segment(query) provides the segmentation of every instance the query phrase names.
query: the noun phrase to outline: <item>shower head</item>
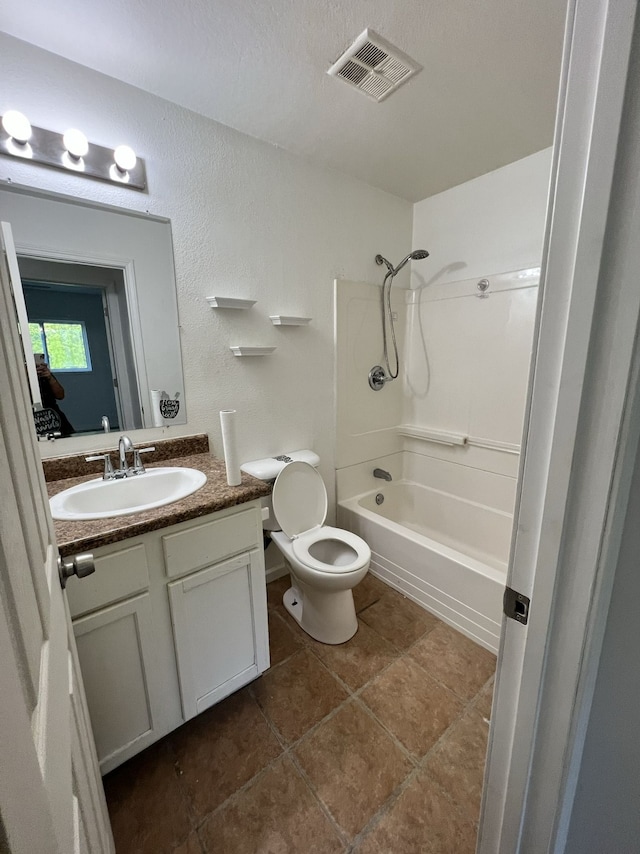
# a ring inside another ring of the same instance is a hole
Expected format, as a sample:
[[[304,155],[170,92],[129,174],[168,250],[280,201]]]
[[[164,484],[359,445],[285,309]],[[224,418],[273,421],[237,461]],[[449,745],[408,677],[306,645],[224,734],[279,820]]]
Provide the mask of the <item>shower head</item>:
[[[379,254],[375,256],[375,260],[378,265],[385,264],[392,277],[396,275],[405,265],[410,260],[421,260],[425,259],[429,256],[429,252],[423,249],[415,250],[408,255],[394,268],[392,264],[385,258]]]
[[[416,250],[410,253],[399,263],[395,269],[393,269],[392,274],[394,276],[404,267],[409,260],[422,260],[428,257],[429,253],[425,250],[421,249],[420,250]]]

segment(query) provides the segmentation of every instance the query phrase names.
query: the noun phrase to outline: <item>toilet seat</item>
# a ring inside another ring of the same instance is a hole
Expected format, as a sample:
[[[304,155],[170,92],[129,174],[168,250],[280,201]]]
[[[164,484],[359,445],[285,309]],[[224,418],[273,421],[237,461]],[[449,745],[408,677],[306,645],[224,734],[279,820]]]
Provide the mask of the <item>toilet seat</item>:
[[[324,525],[327,511],[327,495],[323,480],[315,468],[307,462],[295,461],[286,465],[278,475],[273,487],[272,497],[274,514],[282,530],[291,542],[291,550],[296,559],[303,565],[315,571],[335,575],[358,571],[370,561],[371,555],[369,546],[358,536],[348,531]],[[316,543],[334,540],[354,550],[355,558],[350,563],[334,565],[315,558],[309,551]]]
[[[292,551],[296,558],[304,565],[319,572],[324,572],[334,574],[346,574],[350,572],[359,571],[364,565],[369,563],[371,556],[370,548],[359,536],[348,531],[328,526],[319,526],[295,538],[292,542]],[[344,544],[352,549],[355,553],[355,558],[351,563],[342,565],[334,565],[326,563],[315,558],[310,554],[309,549],[315,544],[324,540],[333,540]]]
[[[317,470],[310,463],[295,461],[287,464],[278,475],[273,485],[272,498],[274,514],[282,530],[292,540],[307,531],[322,526],[326,518],[327,508],[327,495],[323,480]]]

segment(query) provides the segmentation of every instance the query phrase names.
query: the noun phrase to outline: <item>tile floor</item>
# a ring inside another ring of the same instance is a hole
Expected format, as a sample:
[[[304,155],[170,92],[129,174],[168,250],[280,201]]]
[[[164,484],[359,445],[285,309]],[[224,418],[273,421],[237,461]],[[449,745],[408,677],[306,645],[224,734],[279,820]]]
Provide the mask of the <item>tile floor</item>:
[[[495,657],[370,575],[354,590],[360,629],[351,641],[336,648],[319,644],[302,632],[284,609],[281,599],[289,579],[279,579],[268,586],[272,667],[260,678],[104,777],[117,854],[330,854],[337,852],[372,854],[466,854],[474,853],[495,665]]]

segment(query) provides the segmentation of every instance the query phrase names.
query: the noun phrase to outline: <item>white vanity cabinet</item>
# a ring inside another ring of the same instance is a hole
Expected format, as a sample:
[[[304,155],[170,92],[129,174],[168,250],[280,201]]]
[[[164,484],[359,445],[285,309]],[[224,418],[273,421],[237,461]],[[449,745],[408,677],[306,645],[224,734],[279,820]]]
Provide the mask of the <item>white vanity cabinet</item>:
[[[260,675],[269,665],[266,594],[260,501],[254,501],[93,550],[97,572],[83,579],[70,578],[67,591],[94,734],[102,772],[107,772],[186,721]]]
[[[259,636],[262,629],[262,621],[255,612],[261,610],[261,602],[256,602],[255,589],[260,583],[264,584],[264,571],[261,567],[258,553],[254,551],[222,562],[168,585],[183,713],[185,720],[194,716],[253,679],[269,665],[264,658],[266,649]]]

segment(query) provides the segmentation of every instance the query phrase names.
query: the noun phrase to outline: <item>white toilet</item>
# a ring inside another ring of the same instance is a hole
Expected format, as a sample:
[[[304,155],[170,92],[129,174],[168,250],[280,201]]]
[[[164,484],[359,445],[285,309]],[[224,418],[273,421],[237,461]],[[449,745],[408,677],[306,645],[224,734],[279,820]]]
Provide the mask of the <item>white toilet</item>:
[[[318,641],[328,644],[342,644],[356,633],[358,627],[352,590],[366,575],[371,559],[370,547],[359,536],[344,530],[324,525],[327,509],[327,493],[320,474],[309,462],[297,461],[283,462],[283,466],[276,478],[272,494],[273,513],[279,529],[271,531],[271,537],[282,553],[290,571],[292,586],[284,593],[283,604],[305,632]],[[252,474],[258,469],[250,463],[241,467]],[[307,452],[298,452],[299,455],[316,456]],[[258,466],[266,461],[255,461]]]

